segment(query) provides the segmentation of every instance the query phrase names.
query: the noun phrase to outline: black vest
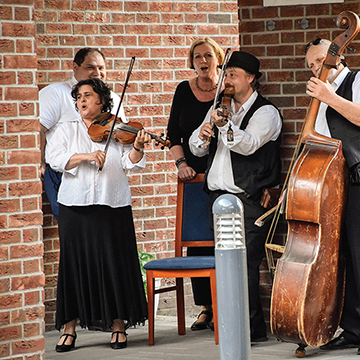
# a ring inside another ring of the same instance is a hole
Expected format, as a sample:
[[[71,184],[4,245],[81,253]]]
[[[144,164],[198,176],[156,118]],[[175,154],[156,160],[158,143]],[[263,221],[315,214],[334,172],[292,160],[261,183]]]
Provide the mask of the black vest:
[[[244,190],[247,194],[255,199],[260,198],[263,188],[277,186],[280,182],[281,167],[280,152],[280,134],[276,141],[270,141],[265,144],[254,153],[250,155],[246,156],[230,151],[234,181],[235,185]],[[239,130],[244,130],[247,126],[251,118],[257,109],[265,105],[274,105],[259,94],[257,98],[244,117]],[[209,153],[208,168],[205,179],[205,191],[209,191],[207,187],[207,174],[211,166],[217,148],[218,134],[218,130],[215,125],[215,139],[211,139]]]
[[[331,135],[333,138],[341,140],[343,153],[349,168],[360,162],[360,127],[357,126],[349,121],[329,106],[328,106],[326,113],[326,117]],[[336,92],[340,96],[352,102],[352,85],[357,72],[349,72]]]

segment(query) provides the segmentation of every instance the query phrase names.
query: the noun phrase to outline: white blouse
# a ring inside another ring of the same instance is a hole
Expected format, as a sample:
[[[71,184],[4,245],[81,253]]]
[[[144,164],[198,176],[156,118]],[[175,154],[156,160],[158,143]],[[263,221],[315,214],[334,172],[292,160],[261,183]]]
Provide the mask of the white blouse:
[[[75,107],[75,102],[71,95],[72,88],[78,82],[73,76],[72,79],[65,82],[55,83],[48,85],[39,92],[40,116],[40,122],[47,130],[45,133],[47,145],[45,149],[45,157],[47,164],[48,162],[49,144],[58,126],[63,123],[78,118],[79,114]],[[120,102],[120,97],[111,91],[111,96],[115,104],[110,112],[115,115]],[[122,119],[123,122],[127,122],[124,111],[123,106],[121,106],[118,117]]]
[[[98,171],[98,165],[94,162],[83,162],[78,166],[69,170],[64,169],[69,160],[74,154],[83,153],[89,153],[99,150],[105,151],[105,142],[98,143],[92,141],[87,131],[88,130],[84,122],[80,118],[75,120],[64,123],[59,126],[50,141],[48,162],[52,169],[63,172],[62,179],[58,195],[58,202],[64,205],[70,206],[74,205],[83,206],[96,204],[101,205],[107,205],[113,207],[120,207],[131,205],[131,195],[127,176],[124,170],[138,171],[146,167],[146,160],[145,153],[139,163],[133,164],[129,158],[129,154],[133,146],[129,145],[124,146],[112,139],[108,148],[105,163],[101,171]]]

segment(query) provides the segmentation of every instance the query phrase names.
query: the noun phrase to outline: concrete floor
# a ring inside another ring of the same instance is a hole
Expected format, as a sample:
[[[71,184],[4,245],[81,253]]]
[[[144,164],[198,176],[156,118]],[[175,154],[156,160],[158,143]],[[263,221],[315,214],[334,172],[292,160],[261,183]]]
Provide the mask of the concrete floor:
[[[177,335],[177,324],[176,317],[168,316],[157,316],[155,323],[155,346],[148,346],[147,325],[128,329],[128,345],[127,349],[115,350],[111,349],[109,345],[111,334],[107,333],[90,331],[82,329],[77,329],[76,349],[66,353],[58,353],[54,350],[60,335],[59,331],[51,331],[46,333],[46,349],[45,356],[46,360],[81,360],[117,359],[146,360],[150,359],[163,360],[194,359],[201,360],[212,360],[219,359],[219,346],[215,345],[213,332],[209,329],[201,331],[191,331],[189,327],[195,319],[191,318],[186,318],[187,334],[183,336]],[[251,345],[251,360],[275,360],[296,359],[295,352],[297,345],[278,341],[271,334],[267,342]],[[307,348],[305,359],[315,359],[319,360],[336,359],[360,360],[360,356],[356,354],[357,348],[326,352],[316,348]],[[243,360],[240,353],[238,359]],[[236,359],[225,359],[229,360],[238,360]]]

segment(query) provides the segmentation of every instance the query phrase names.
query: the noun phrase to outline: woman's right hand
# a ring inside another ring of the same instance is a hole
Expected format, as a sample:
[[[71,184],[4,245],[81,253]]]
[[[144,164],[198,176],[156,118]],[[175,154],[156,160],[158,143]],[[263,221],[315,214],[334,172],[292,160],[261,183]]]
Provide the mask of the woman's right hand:
[[[181,164],[179,166],[178,173],[178,177],[183,181],[187,181],[191,180],[196,176],[196,172],[189,166],[185,163],[183,164],[185,165]]]
[[[83,162],[85,161],[90,162],[96,162],[98,166],[99,167],[100,167],[104,164],[106,156],[105,152],[100,150],[91,153],[87,153],[75,154],[70,158],[65,168],[65,170],[69,170],[77,166]]]
[[[102,167],[103,166],[105,162],[106,154],[104,151],[98,150],[96,151],[88,154],[89,156],[88,161],[91,162],[95,161],[97,163],[98,167]]]

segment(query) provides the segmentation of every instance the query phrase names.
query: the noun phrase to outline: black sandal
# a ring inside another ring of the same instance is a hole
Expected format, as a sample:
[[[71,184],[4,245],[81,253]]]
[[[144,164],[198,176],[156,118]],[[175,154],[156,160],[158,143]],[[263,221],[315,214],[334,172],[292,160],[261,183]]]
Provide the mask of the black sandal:
[[[198,316],[198,320],[202,314],[205,314],[207,316],[205,321],[199,322],[195,321],[191,326],[191,330],[195,331],[196,330],[202,330],[207,328],[213,317],[213,313],[207,310],[203,310]]]
[[[110,345],[112,349],[119,349],[126,348],[127,346],[127,339],[123,342],[119,342],[119,334],[125,334],[123,335],[127,336],[127,333],[124,331],[116,331],[112,332],[112,337],[114,333],[115,335],[116,333],[116,338],[115,342],[111,342]]]
[[[60,340],[62,337],[66,337],[65,338],[61,345],[56,345],[56,349],[54,349],[58,352],[65,352],[69,351],[75,347],[75,341],[77,337],[77,335],[75,331],[75,335],[65,333],[61,335]],[[71,344],[69,345],[64,344],[69,336],[73,338],[73,340]]]

